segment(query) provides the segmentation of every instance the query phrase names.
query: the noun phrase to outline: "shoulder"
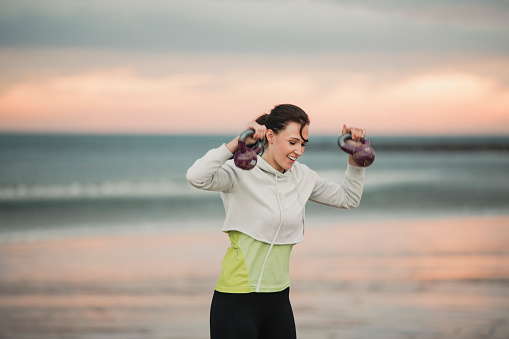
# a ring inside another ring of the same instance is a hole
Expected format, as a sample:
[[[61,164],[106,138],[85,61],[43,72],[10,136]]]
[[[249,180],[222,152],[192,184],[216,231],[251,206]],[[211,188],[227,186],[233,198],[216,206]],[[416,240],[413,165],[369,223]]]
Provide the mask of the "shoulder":
[[[232,157],[224,163],[222,167],[227,171],[231,173],[237,180],[246,181],[251,181],[256,180],[259,178],[261,170],[255,166],[253,169],[249,170],[242,169],[236,166],[234,161]]]
[[[308,166],[299,162],[295,162],[293,166],[292,165],[292,170],[298,181],[299,180],[309,180],[311,179],[316,180],[317,176],[318,176],[316,172],[308,167]]]
[[[314,172],[313,170],[306,165],[297,161],[296,161],[292,167],[292,170],[296,172],[304,172],[302,173]]]

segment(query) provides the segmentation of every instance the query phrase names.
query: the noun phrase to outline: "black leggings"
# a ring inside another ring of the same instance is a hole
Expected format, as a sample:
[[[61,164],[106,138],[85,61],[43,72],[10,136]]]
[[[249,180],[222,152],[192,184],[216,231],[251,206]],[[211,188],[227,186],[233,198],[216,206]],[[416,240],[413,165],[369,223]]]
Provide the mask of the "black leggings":
[[[282,339],[296,339],[296,334],[295,323],[289,297],[289,287],[283,291],[279,292],[265,293],[247,293],[243,294],[225,293],[215,291],[212,301],[210,316],[210,329],[211,339],[256,339],[260,338],[267,339],[275,338]]]

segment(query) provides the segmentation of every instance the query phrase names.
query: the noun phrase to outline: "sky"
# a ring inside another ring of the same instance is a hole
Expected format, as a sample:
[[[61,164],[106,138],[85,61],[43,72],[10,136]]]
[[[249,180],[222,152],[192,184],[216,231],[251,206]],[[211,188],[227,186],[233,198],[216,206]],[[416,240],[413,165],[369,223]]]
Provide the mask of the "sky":
[[[180,134],[213,134],[242,132],[247,123],[278,104],[291,103],[303,108],[311,117],[310,133],[338,134],[343,124],[363,128],[375,135],[509,135],[509,0],[429,0],[425,1],[377,0],[360,1],[346,0],[107,0],[0,0],[0,132]]]

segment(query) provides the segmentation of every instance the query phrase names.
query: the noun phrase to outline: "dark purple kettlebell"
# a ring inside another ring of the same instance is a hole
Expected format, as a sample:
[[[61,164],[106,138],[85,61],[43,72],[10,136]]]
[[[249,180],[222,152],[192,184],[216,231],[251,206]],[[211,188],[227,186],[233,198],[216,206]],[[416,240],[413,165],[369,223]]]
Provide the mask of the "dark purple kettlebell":
[[[369,139],[361,139],[362,144],[358,146],[348,145],[345,141],[351,138],[351,133],[346,133],[338,138],[338,144],[341,149],[345,152],[352,155],[354,161],[358,166],[363,167],[367,167],[371,165],[374,161],[375,157],[375,151],[370,145]]]
[[[246,142],[247,138],[254,135],[255,131],[252,129],[248,129],[240,134],[238,142],[238,149],[234,156],[234,162],[236,166],[242,169],[246,170],[250,170],[256,166],[257,160],[257,156],[262,150],[264,146],[264,140],[258,140],[256,144],[251,147],[247,147]]]

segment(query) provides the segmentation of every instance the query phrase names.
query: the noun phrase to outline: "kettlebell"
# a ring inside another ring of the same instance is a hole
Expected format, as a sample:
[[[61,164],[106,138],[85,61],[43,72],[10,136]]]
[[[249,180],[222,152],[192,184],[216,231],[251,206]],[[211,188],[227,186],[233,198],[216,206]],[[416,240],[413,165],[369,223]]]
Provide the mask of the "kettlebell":
[[[338,146],[345,152],[352,155],[354,161],[358,166],[363,167],[367,167],[371,165],[374,161],[375,157],[375,151],[370,145],[369,139],[361,139],[362,144],[358,146],[348,145],[345,141],[352,138],[351,133],[347,133],[338,137]]]
[[[251,147],[247,147],[246,142],[247,138],[254,135],[255,131],[252,129],[248,129],[241,133],[239,137],[238,144],[238,149],[234,156],[234,162],[236,166],[242,169],[246,170],[250,170],[256,166],[257,160],[257,155],[261,153],[265,143],[264,139],[262,140],[258,140],[255,145]]]

